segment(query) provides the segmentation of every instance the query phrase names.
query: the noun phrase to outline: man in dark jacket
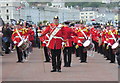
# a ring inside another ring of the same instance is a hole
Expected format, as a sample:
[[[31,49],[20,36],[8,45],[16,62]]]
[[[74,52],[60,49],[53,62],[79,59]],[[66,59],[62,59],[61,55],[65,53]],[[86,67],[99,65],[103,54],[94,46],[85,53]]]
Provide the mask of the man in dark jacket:
[[[2,26],[0,26],[0,47],[2,47],[2,35],[1,30],[2,32]],[[0,49],[0,56],[3,56],[1,48]]]
[[[4,20],[3,22],[2,18],[0,18],[0,56],[3,56],[2,52],[1,54],[2,50],[1,51],[2,43],[2,32],[1,34],[2,30],[2,29],[4,25]]]
[[[10,48],[9,50],[10,45],[11,41],[10,43],[12,32],[9,27],[9,24],[6,24],[4,28],[2,30],[3,35],[2,39],[4,43],[5,48],[4,46],[5,50],[5,54],[9,54],[10,52]]]

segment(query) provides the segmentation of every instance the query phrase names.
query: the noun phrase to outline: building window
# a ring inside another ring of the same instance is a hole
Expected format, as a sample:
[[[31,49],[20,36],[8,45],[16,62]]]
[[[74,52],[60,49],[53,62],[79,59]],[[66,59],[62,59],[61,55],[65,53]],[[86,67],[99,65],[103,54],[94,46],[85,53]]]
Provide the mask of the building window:
[[[89,13],[92,14],[94,13]]]
[[[1,9],[0,12],[1,14]]]
[[[8,4],[5,5],[8,6]]]
[[[7,14],[7,20],[9,20],[9,16]]]
[[[9,11],[7,8],[6,12],[8,13]]]
[[[81,15],[84,15],[84,13],[81,13]]]
[[[86,12],[86,14],[87,14],[87,13]]]
[[[80,18],[85,18],[83,16]]]
[[[85,17],[88,18],[88,16]]]
[[[90,18],[93,18],[93,16],[90,16]]]

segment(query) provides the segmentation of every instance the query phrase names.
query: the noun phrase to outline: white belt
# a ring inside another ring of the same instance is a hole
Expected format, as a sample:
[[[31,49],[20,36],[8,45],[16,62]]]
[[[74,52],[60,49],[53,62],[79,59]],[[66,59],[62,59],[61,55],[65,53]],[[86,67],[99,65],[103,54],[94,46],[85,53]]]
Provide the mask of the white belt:
[[[84,37],[83,37],[79,37],[77,38],[84,39]]]
[[[18,38],[20,36],[15,36],[15,38]]]
[[[62,39],[64,38],[55,36],[53,38],[57,39],[61,39],[64,40]]]
[[[48,41],[50,40],[46,40],[44,41]]]
[[[111,39],[115,39],[113,38],[108,38]]]

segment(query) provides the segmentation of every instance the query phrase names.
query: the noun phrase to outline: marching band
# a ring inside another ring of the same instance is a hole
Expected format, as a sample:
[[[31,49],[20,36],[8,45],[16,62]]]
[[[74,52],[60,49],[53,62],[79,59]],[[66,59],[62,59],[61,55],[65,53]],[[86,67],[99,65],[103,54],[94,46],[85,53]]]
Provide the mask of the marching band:
[[[12,34],[11,38],[16,48],[17,52],[18,59],[17,63],[23,63],[25,59],[26,61],[28,56],[32,51],[32,47],[35,45],[37,45],[40,49],[40,43],[43,48],[44,48],[45,62],[50,62],[52,59],[52,68],[51,72],[61,72],[61,65],[62,61],[61,54],[63,50],[64,66],[65,67],[71,67],[72,55],[73,53],[78,57],[80,58],[80,63],[87,63],[87,51],[92,50],[103,55],[106,60],[110,60],[110,63],[115,63],[115,58],[117,54],[118,57],[117,59],[119,67],[120,65],[120,60],[119,41],[120,35],[118,35],[118,27],[114,27],[113,25],[107,25],[109,24],[103,25],[89,25],[84,25],[84,23],[83,22],[79,22],[73,23],[69,22],[59,23],[59,17],[57,16],[56,15],[53,19],[53,23],[48,23],[44,26],[41,28],[36,27],[38,26],[33,25],[33,26],[29,24],[29,25],[25,22],[23,22],[17,21],[15,25],[14,26],[14,30]],[[35,44],[34,41],[35,39],[39,39],[38,44]]]

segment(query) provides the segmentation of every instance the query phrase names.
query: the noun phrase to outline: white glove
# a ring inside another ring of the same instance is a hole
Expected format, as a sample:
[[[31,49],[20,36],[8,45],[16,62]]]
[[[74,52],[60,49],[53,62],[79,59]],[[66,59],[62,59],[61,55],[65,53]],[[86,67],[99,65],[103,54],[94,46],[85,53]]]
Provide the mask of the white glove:
[[[64,44],[66,43],[62,42],[62,46],[66,45]]]
[[[15,44],[18,42],[16,41],[12,42]]]
[[[88,37],[89,40],[92,38]]]
[[[24,39],[25,43],[27,40],[28,39]]]
[[[46,43],[44,40],[43,43]]]
[[[78,39],[78,43],[81,43],[80,39],[79,41]]]
[[[38,36],[41,36],[43,34],[39,33],[38,32]]]
[[[107,43],[105,40],[104,43]]]
[[[108,43],[109,46],[112,46],[110,45],[112,44]]]

